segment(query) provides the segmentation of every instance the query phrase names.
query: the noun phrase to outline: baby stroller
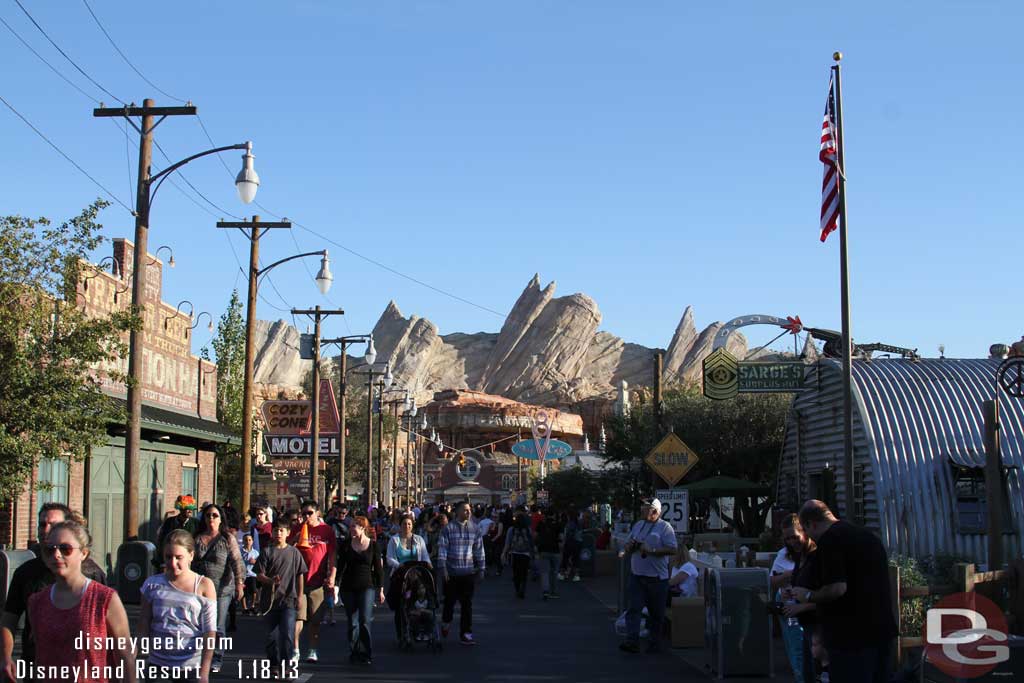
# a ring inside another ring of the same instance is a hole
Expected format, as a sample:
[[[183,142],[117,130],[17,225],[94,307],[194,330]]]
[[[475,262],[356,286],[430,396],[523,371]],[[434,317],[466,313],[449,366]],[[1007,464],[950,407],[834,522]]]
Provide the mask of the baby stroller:
[[[430,651],[440,652],[443,648],[440,636],[440,629],[436,612],[439,607],[434,574],[426,562],[410,562],[402,565],[393,572],[387,597],[387,603],[395,614],[396,632],[400,650],[413,651],[416,642],[424,642]]]

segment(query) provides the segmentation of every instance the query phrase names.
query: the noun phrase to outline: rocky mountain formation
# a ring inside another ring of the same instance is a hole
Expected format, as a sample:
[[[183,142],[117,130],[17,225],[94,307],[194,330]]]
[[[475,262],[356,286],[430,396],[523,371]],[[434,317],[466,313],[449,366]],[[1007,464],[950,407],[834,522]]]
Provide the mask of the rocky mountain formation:
[[[654,349],[627,342],[606,331],[597,331],[603,318],[594,300],[581,293],[555,298],[555,281],[541,289],[539,277],[535,275],[515,303],[499,332],[439,334],[436,325],[424,318],[403,315],[394,301],[389,303],[373,330],[379,362],[390,361],[396,385],[413,391],[420,401],[429,400],[435,391],[446,389],[470,389],[539,405],[569,405],[590,399],[613,399],[623,380],[631,387],[648,386],[652,383]],[[299,387],[311,363],[298,359],[299,332],[285,322],[258,321],[255,382],[280,387]],[[663,381],[669,384],[699,381],[703,359],[710,353],[713,339],[721,324],[716,322],[697,332],[692,307],[687,306],[666,350],[663,367]],[[739,333],[731,336],[727,349],[740,359],[747,355],[747,340]],[[359,354],[363,345],[357,345],[349,350]],[[363,361],[353,357],[350,366]]]

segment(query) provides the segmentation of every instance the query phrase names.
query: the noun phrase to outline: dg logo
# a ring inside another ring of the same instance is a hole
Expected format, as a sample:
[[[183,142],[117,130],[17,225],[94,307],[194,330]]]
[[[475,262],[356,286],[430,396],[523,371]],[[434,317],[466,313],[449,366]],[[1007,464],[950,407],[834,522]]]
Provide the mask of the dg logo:
[[[704,395],[709,398],[717,400],[732,399],[738,392],[738,361],[722,347],[710,354],[703,362]]]

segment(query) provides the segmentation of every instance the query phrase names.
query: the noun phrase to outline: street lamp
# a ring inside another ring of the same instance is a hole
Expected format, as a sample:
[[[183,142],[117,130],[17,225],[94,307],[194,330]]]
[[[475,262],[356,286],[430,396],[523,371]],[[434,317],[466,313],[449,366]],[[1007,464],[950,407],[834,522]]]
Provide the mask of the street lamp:
[[[285,219],[279,222],[260,222],[259,216],[254,215],[251,221],[230,222],[220,221],[216,223],[217,228],[226,229],[238,228],[250,242],[250,254],[246,316],[245,360],[243,396],[243,410],[241,468],[242,477],[241,496],[241,510],[246,511],[250,505],[252,454],[253,383],[254,367],[256,303],[259,281],[272,269],[284,263],[301,258],[316,256],[321,256],[321,268],[315,279],[319,291],[325,295],[334,280],[329,268],[329,256],[327,250],[308,252],[287,257],[274,262],[263,268],[259,268],[259,240],[269,229],[290,229],[291,223]],[[239,193],[254,193],[259,179],[240,173],[237,182],[255,184],[239,188]],[[243,157],[247,166],[242,171],[251,170],[251,153]]]
[[[340,348],[339,371],[339,411],[340,415],[339,438],[339,474],[338,479],[339,493],[343,502],[346,496],[346,433],[347,409],[346,405],[347,383],[347,346],[354,343],[366,343],[367,347],[364,359],[368,365],[372,365],[376,358],[376,353],[371,335],[351,335],[330,339],[322,340],[321,344],[337,344]]]
[[[372,417],[373,409],[373,393],[374,377],[383,377],[391,372],[389,363],[384,370],[378,371],[373,370],[375,363],[368,362],[362,366],[356,366],[367,368],[362,372],[355,372],[355,367],[352,371],[356,374],[365,375],[367,380],[367,461],[365,494],[367,511],[372,503],[373,485],[373,464],[372,451],[373,421]],[[365,359],[375,361],[377,356],[371,337]]]
[[[246,153],[243,157],[243,167],[237,175],[235,182],[239,197],[243,203],[248,204],[252,203],[255,198],[260,182],[259,177],[254,168],[254,156],[251,151],[251,143],[246,148]]]
[[[404,396],[383,403],[394,408],[394,418],[395,422],[392,437],[392,451],[391,474],[388,490],[390,494],[389,499],[391,507],[397,507],[399,501],[398,488],[398,434],[403,417],[399,412],[399,405],[405,411],[410,411],[415,404],[415,399],[411,398],[410,390],[391,386],[388,381],[390,376],[390,372],[385,377],[386,391],[403,392]]]
[[[172,315],[164,317],[163,327],[166,332],[169,321],[178,317],[181,312],[181,307],[185,304],[189,304],[189,317],[195,316],[194,322],[187,328],[193,330],[198,327],[200,321],[205,314],[209,319],[208,330],[213,333],[213,316],[206,311],[202,311],[197,314],[194,310],[194,306],[190,300],[182,300],[176,307],[175,311]],[[185,335],[186,340],[188,336],[187,329]]]
[[[197,114],[196,108],[189,103],[181,107],[156,107],[153,99],[145,99],[142,107],[131,105],[118,108],[98,108],[93,111],[95,117],[122,117],[139,132],[140,142],[135,219],[131,314],[137,318],[143,318],[143,303],[146,268],[148,268],[147,247],[151,205],[162,183],[176,170],[198,158],[234,149],[246,149],[243,171],[248,167],[252,174],[236,180],[236,187],[255,178],[255,172],[252,168],[251,142],[211,149],[188,157],[169,166],[156,174],[151,175],[153,131],[167,116]],[[139,453],[141,438],[142,387],[142,327],[134,325],[129,334],[128,377],[126,382],[128,415],[125,440],[123,541],[137,539],[139,526],[137,499],[139,484]],[[255,195],[255,188],[238,189],[243,201],[251,202]],[[134,124],[133,115],[141,118],[140,125]]]

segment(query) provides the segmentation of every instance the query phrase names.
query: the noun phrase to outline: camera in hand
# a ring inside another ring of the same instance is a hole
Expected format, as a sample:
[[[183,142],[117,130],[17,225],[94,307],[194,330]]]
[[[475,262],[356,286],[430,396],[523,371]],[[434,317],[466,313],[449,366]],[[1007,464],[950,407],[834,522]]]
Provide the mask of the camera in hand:
[[[783,610],[786,605],[784,602],[778,601],[773,601],[767,604],[768,613],[773,615],[784,616]]]

